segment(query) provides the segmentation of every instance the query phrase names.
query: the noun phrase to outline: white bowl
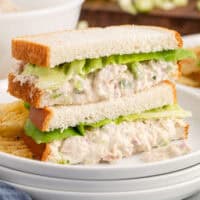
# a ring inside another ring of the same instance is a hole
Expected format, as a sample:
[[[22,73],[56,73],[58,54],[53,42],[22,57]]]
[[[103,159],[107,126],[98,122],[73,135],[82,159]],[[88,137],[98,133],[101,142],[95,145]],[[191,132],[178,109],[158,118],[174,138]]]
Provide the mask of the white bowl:
[[[19,36],[36,34],[48,32],[52,32],[67,29],[71,29],[75,28],[80,13],[81,5],[83,2],[83,0],[36,0],[32,1],[26,0],[13,0],[13,2],[24,10],[23,12],[8,13],[4,14],[0,14],[0,75],[0,79],[5,78],[10,70],[12,64],[10,45],[11,47],[11,39],[14,37]]]
[[[200,165],[195,165],[195,166],[182,170],[175,172],[162,175],[158,176],[153,176],[149,177],[132,179],[120,180],[77,180],[60,178],[56,178],[41,176],[29,173],[26,173],[3,167],[0,166],[0,178],[1,180],[32,187],[37,187],[45,189],[62,191],[79,192],[86,192],[90,193],[91,192],[95,193],[100,192],[124,192],[146,190],[178,184],[192,180],[196,178],[200,177]]]
[[[189,119],[190,126],[189,143],[193,150],[190,154],[176,158],[159,162],[151,163],[144,163],[138,158],[141,156],[134,156],[127,159],[123,159],[115,164],[105,165],[107,164],[91,165],[78,165],[74,166],[68,165],[61,165],[37,161],[23,158],[19,158],[5,153],[0,153],[0,165],[17,170],[36,174],[44,176],[54,177],[58,178],[81,179],[94,180],[103,180],[135,178],[145,177],[150,176],[162,174],[172,172],[186,168],[194,165],[200,163],[200,147],[199,143],[200,139],[200,133],[199,135],[200,126],[199,122],[200,116],[200,108],[199,104],[200,100],[200,95],[192,90],[181,86],[177,88],[178,90],[178,95],[180,104],[186,109],[192,111],[193,117]],[[7,102],[11,100],[10,96],[6,93],[7,81],[0,81],[0,102]]]
[[[70,192],[53,190],[49,190],[38,187],[33,187],[17,184],[15,184],[11,182],[7,182],[7,183],[28,193],[34,198],[32,199],[47,200],[51,199],[62,200],[67,200],[65,199],[74,200],[125,200],[123,199],[130,200],[182,200],[194,194],[199,191],[200,187],[200,178],[195,178],[195,179],[182,183],[168,186],[166,187],[159,187],[155,189],[125,192],[118,192],[102,193],[104,192],[98,193],[75,192]]]

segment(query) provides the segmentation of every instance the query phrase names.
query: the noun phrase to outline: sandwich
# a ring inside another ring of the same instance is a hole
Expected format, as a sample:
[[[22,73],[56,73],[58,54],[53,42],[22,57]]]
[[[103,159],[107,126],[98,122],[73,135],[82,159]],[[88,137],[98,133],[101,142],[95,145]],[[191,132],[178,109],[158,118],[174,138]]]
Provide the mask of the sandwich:
[[[190,51],[183,49],[181,36],[176,31],[155,27],[128,25],[126,26],[115,26],[104,28],[91,28],[84,30],[73,30],[39,35],[19,37],[12,40],[12,56],[19,61],[15,69],[9,75],[8,91],[14,96],[23,100],[29,111],[29,118],[25,125],[24,140],[41,160],[51,162],[63,164],[90,164],[113,161],[168,144],[175,140],[187,139],[189,125],[183,119],[191,114],[183,109],[177,104],[176,90],[174,82],[180,75],[180,66],[179,62],[183,59],[195,56]]]

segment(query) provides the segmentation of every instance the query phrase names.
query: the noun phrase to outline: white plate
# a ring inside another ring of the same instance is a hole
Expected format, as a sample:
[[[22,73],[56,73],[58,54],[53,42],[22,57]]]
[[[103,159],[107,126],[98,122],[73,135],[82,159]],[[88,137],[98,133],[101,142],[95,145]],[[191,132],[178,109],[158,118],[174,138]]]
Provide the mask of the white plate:
[[[183,37],[184,47],[188,48],[192,48],[198,46],[199,45],[200,47],[200,34],[191,34],[193,35],[188,35]]]
[[[186,168],[194,165],[200,163],[200,133],[199,135],[200,126],[199,122],[200,116],[200,95],[190,90],[180,86],[178,88],[178,93],[180,104],[186,109],[190,109],[193,113],[193,117],[188,121],[191,125],[190,129],[189,144],[193,147],[193,152],[187,155],[173,159],[160,162],[152,163],[144,163],[140,161],[139,156],[134,156],[128,159],[124,159],[120,161],[115,164],[108,165],[104,164],[99,165],[87,166],[80,165],[72,166],[60,165],[56,164],[48,163],[16,157],[5,153],[0,153],[0,165],[26,172],[53,177],[67,178],[74,179],[92,179],[99,180],[122,179],[143,177],[157,175],[171,172]],[[5,95],[6,81],[2,81],[4,82],[0,82],[0,88],[1,102],[5,102],[12,100],[7,96]]]
[[[133,179],[121,180],[105,180],[107,181],[100,180],[96,181],[92,180],[76,180],[70,179],[54,178],[36,175],[28,173],[25,173],[18,171],[6,168],[0,166],[0,179],[6,181],[12,182],[18,184],[34,187],[36,187],[61,191],[80,192],[90,192],[94,193],[99,192],[122,192],[135,191],[142,190],[155,189],[159,187],[164,187],[172,185],[178,184],[192,180],[196,178],[200,177],[200,164],[192,167],[182,170],[176,172],[170,173],[164,175]]]
[[[67,192],[62,191],[50,190],[39,188],[30,187],[18,184],[14,184],[10,182],[6,182],[9,184],[13,185],[13,186],[29,193],[34,199],[43,200],[55,199],[58,200],[67,200],[65,199],[74,200],[125,200],[123,199],[130,200],[181,200],[194,194],[200,189],[200,178],[197,178],[190,181],[184,183],[173,185],[166,187],[160,187],[155,189],[149,190],[145,190],[130,192],[125,192],[99,193]]]

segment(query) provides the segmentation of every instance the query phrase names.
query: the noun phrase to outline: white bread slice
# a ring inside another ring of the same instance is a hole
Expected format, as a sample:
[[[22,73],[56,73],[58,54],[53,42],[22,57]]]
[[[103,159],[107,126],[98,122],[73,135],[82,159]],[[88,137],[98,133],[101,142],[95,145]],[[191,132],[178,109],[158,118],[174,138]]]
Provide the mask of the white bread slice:
[[[47,131],[59,128],[73,127],[81,123],[94,123],[106,118],[113,119],[118,117],[122,115],[126,115],[134,113],[138,113],[155,108],[173,104],[176,102],[176,90],[174,84],[168,81],[163,81],[163,82],[149,89],[135,94],[130,97],[126,97],[115,99],[110,101],[106,101],[92,104],[68,106],[62,106],[46,107],[42,109],[31,108],[30,113],[30,118],[32,122],[36,125],[36,127],[43,131]]]
[[[163,28],[150,26],[123,25],[125,26],[113,26],[105,28],[91,28],[83,30],[74,30],[51,33],[32,36],[19,37],[12,40],[12,54],[14,58],[30,63],[48,67],[53,67],[57,65],[79,59],[91,58],[95,58],[117,54],[125,54],[145,52],[151,52],[175,49],[182,46],[182,40],[180,35],[175,31]]]

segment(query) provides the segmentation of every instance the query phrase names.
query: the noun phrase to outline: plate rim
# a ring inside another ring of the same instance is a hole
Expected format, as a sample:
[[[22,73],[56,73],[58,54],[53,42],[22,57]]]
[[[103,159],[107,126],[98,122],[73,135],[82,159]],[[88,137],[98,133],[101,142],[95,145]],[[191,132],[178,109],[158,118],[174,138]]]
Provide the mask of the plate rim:
[[[195,183],[200,182],[200,177],[196,177],[198,178],[192,179],[192,180],[177,184],[174,184],[169,186],[156,188],[154,189],[150,189],[137,191],[121,192],[99,192],[95,193],[83,192],[78,192],[64,191],[50,190],[42,188],[37,188],[29,186],[21,185],[22,184],[17,184],[10,182],[8,182],[4,181],[9,184],[10,183],[16,185],[23,186],[21,187],[33,189],[36,191],[45,192],[51,193],[51,194],[55,192],[58,193],[67,194],[67,193],[72,195],[75,196],[79,195],[83,195],[83,194],[89,197],[91,195],[93,196],[94,194],[102,197],[106,195],[121,195],[125,194],[126,195],[130,194],[134,194],[134,193],[138,195],[141,194],[148,193],[152,193],[164,191],[169,190],[174,190],[181,187],[185,187],[188,188],[188,185],[193,184],[194,184],[200,188],[200,186]]]
[[[183,170],[180,170],[176,172],[149,177],[128,179],[124,180],[78,180],[59,178],[55,178],[42,176],[23,172],[0,166],[0,171],[3,171],[3,173],[9,173],[10,178],[14,173],[17,179],[18,180],[9,178],[2,180],[22,185],[33,187],[40,187],[44,189],[51,190],[61,191],[84,192],[88,193],[93,192],[107,192],[105,193],[115,192],[119,190],[114,188],[124,188],[119,192],[125,192],[132,191],[131,188],[135,187],[134,185],[138,184],[137,181],[139,182],[140,187],[133,190],[136,191],[156,189],[159,184],[159,187],[166,187],[171,185],[180,184],[191,180],[200,177],[200,164],[198,164],[187,168]],[[103,186],[101,185],[109,186],[109,190],[96,190],[98,188]],[[93,187],[90,185],[95,185],[94,188],[89,190],[83,189],[84,190],[78,188],[82,188],[85,183],[84,188]],[[59,181],[59,186],[55,186],[57,183],[54,185],[51,183]],[[74,185],[64,189],[63,188],[70,184]],[[38,180],[43,182],[41,184],[37,185]],[[165,183],[160,186],[160,181],[165,182]],[[62,188],[60,190],[60,185],[64,184]],[[26,180],[19,182],[18,179]],[[27,182],[31,182],[33,184],[27,184]],[[143,190],[142,188],[145,183],[145,187]],[[71,190],[74,186],[75,190]],[[128,184],[128,189],[123,189],[127,187]],[[44,187],[44,185],[49,185],[47,186]],[[50,184],[45,184],[49,182]],[[167,180],[166,183],[164,180]]]

